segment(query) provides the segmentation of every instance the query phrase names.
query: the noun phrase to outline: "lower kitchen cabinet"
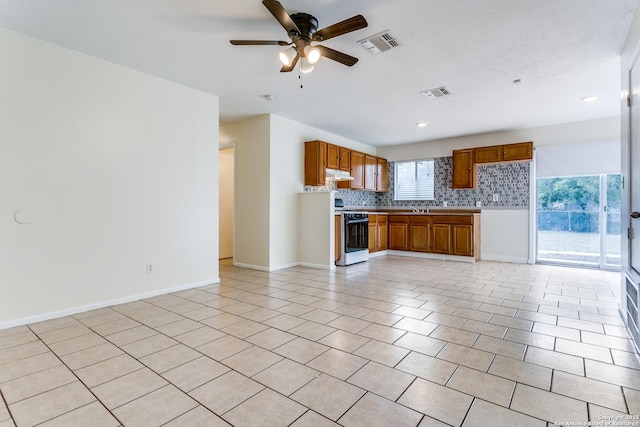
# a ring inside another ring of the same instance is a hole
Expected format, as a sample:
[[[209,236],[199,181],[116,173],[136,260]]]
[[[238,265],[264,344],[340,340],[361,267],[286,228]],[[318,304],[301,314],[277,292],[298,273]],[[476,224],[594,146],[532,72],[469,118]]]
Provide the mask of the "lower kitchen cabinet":
[[[408,215],[388,215],[388,232],[389,230],[388,248],[395,250],[408,250]]]
[[[429,240],[430,228],[430,217],[425,215],[421,215],[419,216],[411,216],[408,218],[409,228],[409,250],[417,252],[429,252],[429,246],[430,238]]]
[[[369,214],[369,225],[368,242],[369,252],[375,252],[385,250],[388,248],[388,215],[381,215]]]
[[[468,225],[455,224],[451,226],[452,254],[463,256],[473,256],[474,249],[473,246],[473,225]]]
[[[450,224],[432,224],[432,234],[431,251],[432,253],[447,254],[451,254],[451,228]]]

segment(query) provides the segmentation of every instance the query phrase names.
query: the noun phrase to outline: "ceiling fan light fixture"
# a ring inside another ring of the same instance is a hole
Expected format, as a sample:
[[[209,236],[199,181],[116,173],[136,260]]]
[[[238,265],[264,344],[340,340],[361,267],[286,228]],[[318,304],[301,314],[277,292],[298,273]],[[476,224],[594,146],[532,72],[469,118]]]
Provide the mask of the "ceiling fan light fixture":
[[[313,65],[317,63],[320,59],[321,57],[321,52],[319,48],[309,45],[307,45],[304,50],[306,59],[309,64]]]
[[[295,49],[292,47],[280,52],[278,56],[280,61],[284,66],[288,67],[292,64],[295,57],[297,53]]]
[[[302,57],[300,63],[300,72],[305,74],[309,73],[314,70],[314,65],[309,63],[308,59],[306,57]]]

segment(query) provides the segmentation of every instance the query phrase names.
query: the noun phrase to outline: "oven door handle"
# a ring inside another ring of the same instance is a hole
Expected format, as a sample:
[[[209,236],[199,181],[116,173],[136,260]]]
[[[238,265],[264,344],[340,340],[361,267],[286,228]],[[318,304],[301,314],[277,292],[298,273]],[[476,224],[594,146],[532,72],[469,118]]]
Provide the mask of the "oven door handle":
[[[347,219],[346,222],[346,224],[354,224],[363,223],[367,223],[370,221],[367,219]]]

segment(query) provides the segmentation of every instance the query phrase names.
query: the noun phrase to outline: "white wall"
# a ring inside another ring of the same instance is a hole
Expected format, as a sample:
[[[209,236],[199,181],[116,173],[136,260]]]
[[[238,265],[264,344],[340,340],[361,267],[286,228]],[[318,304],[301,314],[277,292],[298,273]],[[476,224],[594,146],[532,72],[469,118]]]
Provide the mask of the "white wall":
[[[299,219],[298,223],[299,227],[298,231],[299,245],[299,264],[307,266],[331,270],[335,270],[335,218],[333,206],[334,200],[334,194],[329,192],[307,192],[298,194],[298,209],[297,214]]]
[[[0,30],[0,192],[0,282],[3,286],[0,301],[0,328],[69,313],[175,289],[218,281],[218,193],[217,159],[218,155],[218,98],[85,55],[5,30]],[[13,215],[23,209],[33,218],[30,224],[18,224]],[[153,263],[155,272],[146,275],[146,263]]]
[[[603,174],[619,174],[621,169],[621,148],[620,139],[613,140],[595,141],[583,143],[576,143],[557,145],[549,145],[536,148],[536,167],[537,177],[549,177],[572,176]]]
[[[244,121],[222,126],[220,130],[220,138],[222,142],[235,141],[235,212],[234,231],[235,237],[234,260],[235,265],[258,269],[269,270],[270,211],[270,147],[269,115],[262,115]]]
[[[233,249],[234,227],[233,219],[234,215],[234,148],[227,148],[219,151],[219,257],[220,259],[233,257]]]

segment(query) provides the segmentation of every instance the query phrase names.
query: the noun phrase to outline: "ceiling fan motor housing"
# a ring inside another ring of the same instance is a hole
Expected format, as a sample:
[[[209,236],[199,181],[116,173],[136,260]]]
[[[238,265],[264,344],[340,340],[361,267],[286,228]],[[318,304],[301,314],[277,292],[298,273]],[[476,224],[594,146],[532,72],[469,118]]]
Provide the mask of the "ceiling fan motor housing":
[[[309,14],[305,13],[298,13],[290,15],[290,16],[300,31],[299,37],[302,38],[307,39],[307,41],[311,40],[312,36],[318,29],[318,20],[313,16]],[[293,34],[292,38],[296,36]]]

